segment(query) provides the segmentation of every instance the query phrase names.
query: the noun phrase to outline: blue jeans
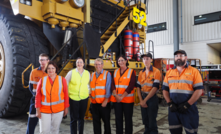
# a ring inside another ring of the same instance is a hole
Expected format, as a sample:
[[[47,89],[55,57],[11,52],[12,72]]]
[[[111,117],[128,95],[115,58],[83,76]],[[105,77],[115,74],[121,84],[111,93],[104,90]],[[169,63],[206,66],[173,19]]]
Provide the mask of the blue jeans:
[[[146,108],[141,107],[142,120],[144,125],[145,125],[145,130],[144,134],[158,134],[158,130],[156,118],[157,118],[158,108],[158,99],[156,95],[156,94],[150,98],[146,103],[148,107]],[[145,99],[147,95],[148,94],[142,94],[142,98]]]

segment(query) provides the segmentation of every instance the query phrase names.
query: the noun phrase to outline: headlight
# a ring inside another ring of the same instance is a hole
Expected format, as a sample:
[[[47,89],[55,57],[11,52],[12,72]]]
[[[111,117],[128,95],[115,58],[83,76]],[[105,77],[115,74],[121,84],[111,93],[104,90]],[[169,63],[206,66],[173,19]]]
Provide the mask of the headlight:
[[[85,4],[85,0],[69,0],[70,3],[72,7],[79,8],[83,7]]]
[[[140,30],[142,27],[142,26],[139,22],[138,27]]]

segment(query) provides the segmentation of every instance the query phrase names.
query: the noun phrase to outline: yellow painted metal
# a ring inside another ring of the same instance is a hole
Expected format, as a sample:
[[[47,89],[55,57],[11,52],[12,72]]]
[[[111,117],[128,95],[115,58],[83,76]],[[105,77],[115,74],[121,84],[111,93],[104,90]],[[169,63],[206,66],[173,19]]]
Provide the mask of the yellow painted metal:
[[[144,68],[144,64],[142,62],[134,61],[128,61],[129,65],[128,67],[136,70],[140,70]],[[110,60],[103,60],[104,65],[103,68],[107,70],[112,70],[112,71],[118,68],[116,62],[116,60],[112,62],[114,62],[114,66],[113,68],[112,64]],[[90,63],[88,66],[94,67],[94,65],[95,59],[88,59],[90,60],[89,64]]]
[[[71,27],[78,28],[78,25],[74,23],[70,23],[69,27],[70,27],[73,28]]]
[[[70,60],[68,63],[63,69],[60,73],[59,75],[63,76],[64,78],[68,72],[72,69],[74,68],[75,62],[77,60]]]
[[[22,4],[18,1],[20,0],[15,1],[17,0],[11,0],[10,2],[14,13],[15,15],[19,14],[19,13],[29,17],[32,18],[36,19],[40,21],[45,22],[45,20],[43,18],[41,14],[41,8],[43,4],[42,2],[36,0],[32,0],[32,6],[29,6],[25,4]]]
[[[0,41],[0,90],[2,85],[3,84],[5,72],[5,55],[3,47]]]
[[[136,106],[141,105],[138,103],[140,103],[138,95],[137,88],[134,88],[134,96],[135,94],[134,99],[134,105]]]
[[[49,18],[48,21],[49,24],[51,24],[51,27],[54,28],[55,28],[55,24],[56,25],[60,22],[55,18]]]
[[[85,21],[83,22],[90,23],[91,22],[90,18],[91,20],[90,12],[91,14],[90,9],[90,0],[85,0],[85,4],[86,4],[83,9],[83,11],[85,14],[85,18],[84,19]]]
[[[125,7],[124,2],[124,0],[120,0],[122,1],[117,5],[124,8]],[[120,1],[118,0],[107,0],[110,2],[116,4]]]
[[[69,26],[69,22],[65,21],[61,21],[59,26],[62,27],[62,30],[65,30],[66,27]]]
[[[29,88],[29,84],[28,86],[25,86],[24,81],[24,74],[31,66],[33,71],[34,67],[34,65],[32,63],[30,64],[29,65],[22,73],[22,82],[23,88]]]
[[[124,15],[120,15],[118,19],[117,20],[117,21],[122,20],[123,20],[123,21],[117,29],[117,36],[115,36],[115,31],[111,36],[107,36],[105,33],[108,32],[110,33],[111,31],[116,29],[116,26],[113,24],[117,24],[115,22],[110,26],[108,30],[101,36],[101,40],[103,43],[106,38],[107,40],[103,46],[104,48],[104,52],[106,52],[109,47],[110,47],[117,37],[122,31],[129,22],[130,20],[129,21],[128,17],[122,17],[122,18],[120,17]],[[102,49],[100,49],[100,53],[99,55],[100,57],[103,56]],[[122,14],[125,14],[123,13],[128,11],[126,9]],[[130,16],[132,15],[132,11],[131,9]]]
[[[60,14],[67,17],[74,19],[83,21],[84,23],[84,13],[82,12],[82,8],[78,8],[78,9],[70,7],[71,6],[60,4],[61,3],[56,3],[56,12],[54,13],[59,14]]]
[[[48,22],[49,17],[50,18],[54,18],[58,20],[59,21],[66,21],[70,23],[74,23],[78,25],[82,25],[85,21],[85,15],[86,15],[83,10],[83,8],[74,8],[68,3],[70,2],[59,3],[55,0],[43,0],[43,2],[38,1],[36,0],[32,0],[32,5],[30,6],[20,3],[19,0],[11,0],[10,2],[14,13],[15,15],[20,14],[24,15],[42,22]],[[89,8],[87,5],[87,21],[89,21],[88,19],[90,15],[90,12],[89,13],[88,10],[90,11],[90,6]],[[54,25],[54,23],[52,27],[56,26]],[[90,0],[86,0],[87,2]]]
[[[145,4],[141,2],[141,4],[140,8],[144,10],[145,12],[146,8],[146,5]],[[140,5],[140,0],[139,3]]]

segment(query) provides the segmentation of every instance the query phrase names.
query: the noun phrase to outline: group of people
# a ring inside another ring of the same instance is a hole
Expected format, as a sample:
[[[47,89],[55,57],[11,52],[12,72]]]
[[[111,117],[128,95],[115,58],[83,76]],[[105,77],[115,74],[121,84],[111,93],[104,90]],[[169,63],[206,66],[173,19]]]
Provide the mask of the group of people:
[[[91,98],[91,108],[93,119],[93,126],[94,134],[101,134],[101,118],[104,123],[104,134],[111,134],[110,117],[111,106],[110,102],[112,101],[115,113],[116,134],[133,134],[133,121],[132,121],[134,102],[134,87],[137,87],[138,96],[140,101],[142,120],[145,127],[144,134],[158,134],[158,129],[156,120],[158,111],[158,99],[156,93],[158,91],[162,77],[160,71],[151,65],[152,59],[152,54],[148,53],[141,56],[142,59],[145,66],[144,69],[140,71],[137,80],[135,70],[128,68],[129,64],[127,58],[123,55],[118,56],[116,64],[118,68],[112,74],[106,70],[103,69],[104,64],[101,58],[96,58],[94,64],[96,71],[91,74],[83,68],[84,66],[84,60],[81,58],[77,58],[76,63],[76,68],[68,72],[65,78],[57,74],[58,70],[57,66],[53,61],[49,61],[49,57],[45,54],[40,54],[39,59],[40,67],[35,69],[31,72],[29,84],[29,89],[33,95],[30,106],[27,130],[27,134],[33,134],[39,119],[40,129],[40,133],[45,134],[58,134],[60,125],[63,117],[67,115],[69,107],[70,111],[70,126],[71,134],[76,134],[79,130],[79,134],[83,134],[84,128],[84,118],[88,103],[88,99]],[[195,103],[202,93],[203,85],[201,76],[198,70],[187,64],[187,56],[186,52],[182,50],[179,50],[174,53],[175,63],[174,68],[168,71],[165,76],[162,89],[164,97],[168,104],[169,108],[169,113],[168,117],[169,123],[169,127],[171,134],[182,134],[182,128],[183,126],[187,134],[196,134],[198,129],[199,121],[198,111]],[[125,131],[123,125],[125,122]],[[124,116],[125,121],[122,120]]]

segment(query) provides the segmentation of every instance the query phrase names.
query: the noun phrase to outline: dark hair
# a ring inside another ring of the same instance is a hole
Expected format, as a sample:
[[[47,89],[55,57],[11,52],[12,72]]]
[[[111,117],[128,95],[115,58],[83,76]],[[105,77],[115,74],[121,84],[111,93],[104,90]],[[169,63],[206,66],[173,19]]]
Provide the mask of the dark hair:
[[[52,61],[49,61],[45,69],[46,74],[47,73],[47,69],[49,65],[53,65],[56,69],[56,71],[54,72],[58,73],[58,67],[56,63]]]
[[[126,56],[122,55],[120,55],[117,59],[116,63],[118,68],[120,67],[118,63],[119,58],[121,58],[121,57],[125,60],[127,60],[126,67],[127,66],[129,66],[129,64],[127,59]]]
[[[47,57],[49,61],[49,56],[47,54],[43,53],[42,53],[38,56],[41,57]]]
[[[82,57],[78,57],[76,60],[76,63],[78,59],[81,59],[85,65],[85,62],[83,58]]]

